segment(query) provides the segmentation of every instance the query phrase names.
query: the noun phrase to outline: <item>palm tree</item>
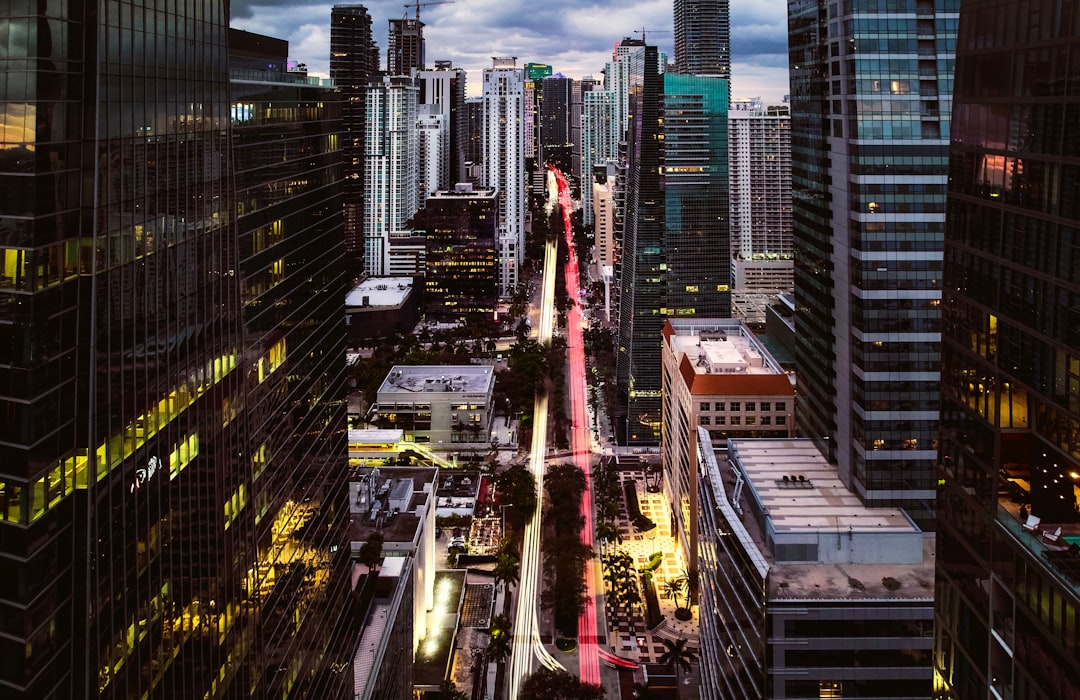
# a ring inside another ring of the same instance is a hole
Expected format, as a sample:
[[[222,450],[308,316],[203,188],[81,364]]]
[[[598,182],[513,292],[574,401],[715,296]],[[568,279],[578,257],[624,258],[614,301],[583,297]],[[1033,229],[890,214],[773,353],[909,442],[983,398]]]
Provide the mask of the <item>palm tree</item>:
[[[492,620],[490,630],[491,637],[485,653],[486,659],[497,663],[495,685],[495,690],[501,692],[504,682],[505,666],[503,662],[509,657],[513,649],[513,643],[512,624],[506,615],[497,615]]]
[[[697,661],[696,654],[688,648],[686,639],[678,639],[674,641],[663,639],[662,641],[665,648],[664,652],[658,660],[658,663],[674,667],[677,681],[678,681],[680,669],[686,672],[690,672],[691,668],[690,664]]]
[[[497,557],[496,564],[493,572],[496,586],[501,582],[505,584],[504,593],[504,603],[503,607],[504,613],[509,610],[510,602],[510,587],[516,587],[520,579],[520,563],[516,556],[511,552],[501,550]]]
[[[682,578],[685,582],[685,586],[687,593],[688,603],[688,607],[695,605],[700,591],[699,570],[694,566],[682,569]]]
[[[675,579],[664,583],[660,586],[662,594],[675,602],[677,608],[679,608],[679,596],[682,592],[683,588],[681,579]]]
[[[610,522],[599,522],[595,528],[595,532],[597,539],[605,540],[609,543],[621,544],[622,540],[621,531],[617,526]]]

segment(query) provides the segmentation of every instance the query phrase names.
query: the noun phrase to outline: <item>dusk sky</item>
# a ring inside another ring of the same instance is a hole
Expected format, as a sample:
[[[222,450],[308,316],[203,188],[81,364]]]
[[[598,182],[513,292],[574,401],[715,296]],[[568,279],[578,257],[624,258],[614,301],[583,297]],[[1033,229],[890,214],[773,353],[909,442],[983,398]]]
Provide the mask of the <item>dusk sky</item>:
[[[518,56],[519,66],[527,62],[546,63],[568,77],[600,76],[605,62],[610,60],[614,43],[626,36],[638,37],[644,27],[648,43],[657,45],[673,59],[672,38],[673,0],[542,0],[530,4],[522,0],[460,0],[420,8],[421,18],[425,25],[427,66],[442,59],[468,71],[468,95],[479,95],[482,69],[490,67],[492,56]],[[786,0],[731,0],[732,70],[732,96],[737,98],[760,96],[768,103],[778,102],[788,93]],[[328,76],[330,16],[333,3],[308,2],[304,0],[232,0],[233,27],[286,39],[290,42],[290,59],[306,63],[311,74]],[[366,5],[373,18],[373,34],[380,51],[381,64],[385,68],[388,19],[402,17],[407,13],[402,0],[340,4]],[[410,7],[408,16],[414,16],[415,8]]]

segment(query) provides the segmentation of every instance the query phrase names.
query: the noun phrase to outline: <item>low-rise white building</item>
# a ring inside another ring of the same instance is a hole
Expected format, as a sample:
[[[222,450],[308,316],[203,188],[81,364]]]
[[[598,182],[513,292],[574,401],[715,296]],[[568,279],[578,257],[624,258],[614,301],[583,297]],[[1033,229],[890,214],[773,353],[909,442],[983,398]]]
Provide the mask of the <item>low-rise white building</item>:
[[[492,398],[494,386],[494,367],[481,365],[453,365],[449,366],[394,366],[377,392],[378,416],[376,420],[379,428],[402,429],[406,441],[429,444],[433,449],[451,449],[451,445],[467,445],[490,444],[492,417]]]

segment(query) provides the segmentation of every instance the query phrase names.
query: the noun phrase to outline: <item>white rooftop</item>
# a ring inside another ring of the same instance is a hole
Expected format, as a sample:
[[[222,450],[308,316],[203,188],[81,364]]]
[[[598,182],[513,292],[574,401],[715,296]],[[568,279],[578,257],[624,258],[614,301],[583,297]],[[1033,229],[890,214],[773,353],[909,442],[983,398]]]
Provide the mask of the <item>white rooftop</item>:
[[[783,370],[773,359],[761,343],[743,324],[730,321],[717,327],[688,325],[673,320],[671,324],[676,333],[671,339],[674,350],[690,358],[696,374],[749,374],[753,375],[784,374]]]
[[[909,533],[920,531],[899,508],[878,507],[868,508],[844,484],[837,476],[836,467],[829,464],[810,439],[731,439],[729,443],[729,455],[743,470],[759,500],[772,522],[776,533],[815,533],[822,530],[831,532],[863,531]]]
[[[389,307],[401,305],[411,290],[413,283],[411,277],[371,277],[360,283],[347,294],[346,307],[364,307],[364,298],[367,297],[367,307]]]
[[[401,441],[403,437],[403,430],[399,429],[348,429],[348,439],[350,443],[377,444],[395,444]]]
[[[378,394],[395,393],[405,394],[426,393],[486,393],[493,387],[494,379],[493,367],[483,365],[409,366],[394,366],[378,390]]]

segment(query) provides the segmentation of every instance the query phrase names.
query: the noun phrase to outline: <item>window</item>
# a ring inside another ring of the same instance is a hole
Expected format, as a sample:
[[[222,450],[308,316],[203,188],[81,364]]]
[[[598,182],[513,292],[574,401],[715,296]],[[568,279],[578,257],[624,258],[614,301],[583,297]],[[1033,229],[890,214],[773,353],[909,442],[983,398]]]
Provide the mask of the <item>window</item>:
[[[764,426],[770,426],[771,424],[771,416],[762,416],[761,419],[761,425]]]
[[[710,417],[708,416],[700,416],[699,420],[699,424],[703,426],[707,426],[710,425]]]
[[[771,402],[767,401],[762,401],[760,405],[760,411],[766,412],[771,411]]]
[[[745,422],[746,426],[755,426],[757,423],[757,416],[747,416]]]
[[[779,412],[780,411],[785,411],[786,409],[786,402],[777,401],[775,405],[775,410]]]
[[[734,425],[739,425],[741,424],[741,420],[739,416],[732,416],[731,419],[731,425],[736,426]]]
[[[741,403],[737,401],[733,401],[732,403],[731,401],[731,406],[730,410],[733,412],[739,412],[741,409]]]
[[[786,416],[776,416],[776,425],[779,426],[785,426],[786,424]]]
[[[756,411],[756,402],[751,401],[747,401],[745,409],[747,412],[751,412]]]
[[[710,403],[708,402],[700,402],[700,410],[703,411],[709,411]]]
[[[714,410],[717,411],[726,411],[725,402],[715,402],[714,406]]]
[[[715,425],[720,426],[725,425],[726,421],[726,420],[725,416],[717,416]]]

